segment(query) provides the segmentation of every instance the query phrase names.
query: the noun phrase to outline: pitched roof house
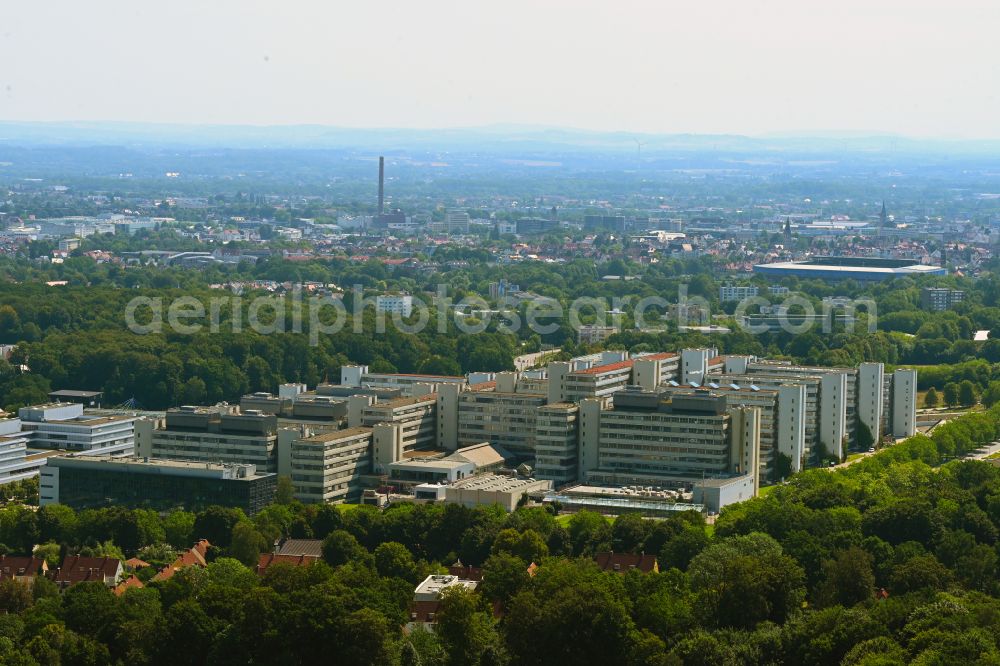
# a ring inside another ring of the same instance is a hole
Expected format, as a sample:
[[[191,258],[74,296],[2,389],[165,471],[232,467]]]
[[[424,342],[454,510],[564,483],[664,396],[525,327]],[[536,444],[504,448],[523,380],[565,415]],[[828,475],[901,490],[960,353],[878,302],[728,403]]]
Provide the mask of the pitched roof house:
[[[65,557],[60,567],[49,571],[48,575],[59,587],[64,589],[73,585],[84,582],[100,582],[109,587],[115,587],[124,570],[121,561],[116,558],[100,557],[86,557],[78,555]]]
[[[40,573],[44,575],[48,570],[48,566],[44,558],[37,558],[33,556],[10,556],[0,555],[0,580],[8,580],[13,579],[22,582],[30,583],[34,581],[35,576]]]
[[[638,569],[641,573],[658,572],[658,565],[654,555],[643,553],[638,554],[630,553],[600,552],[594,555],[594,560],[602,570],[623,573],[631,569]]]

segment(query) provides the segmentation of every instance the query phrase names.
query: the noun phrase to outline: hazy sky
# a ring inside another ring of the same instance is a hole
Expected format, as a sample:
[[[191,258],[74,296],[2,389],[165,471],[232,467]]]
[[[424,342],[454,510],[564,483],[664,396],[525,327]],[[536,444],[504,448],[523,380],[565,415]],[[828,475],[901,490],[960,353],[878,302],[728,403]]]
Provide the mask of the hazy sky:
[[[0,16],[0,120],[114,120],[241,124],[320,124],[367,127],[436,127],[523,123],[625,131],[756,133],[813,130],[882,131],[921,136],[1000,138],[1000,3],[996,0],[605,0],[312,0],[6,0]]]

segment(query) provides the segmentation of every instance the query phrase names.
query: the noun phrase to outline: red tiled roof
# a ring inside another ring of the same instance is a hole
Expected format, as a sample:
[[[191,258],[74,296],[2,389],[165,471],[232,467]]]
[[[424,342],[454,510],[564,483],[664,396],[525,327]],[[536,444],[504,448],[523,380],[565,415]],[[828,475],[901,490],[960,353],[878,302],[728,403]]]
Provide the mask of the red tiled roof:
[[[659,353],[653,354],[639,357],[639,360],[664,360],[678,357],[679,354],[672,352],[663,352]]]
[[[179,555],[171,564],[163,568],[151,580],[158,581],[168,580],[179,570],[186,567],[195,566],[203,567],[207,566],[206,554],[211,544],[206,539],[202,539],[195,544],[192,548]]]
[[[128,559],[124,563],[128,568],[133,569],[143,568],[151,566],[149,563],[142,560],[138,558],[133,557]]]
[[[496,388],[496,381],[487,381],[469,385],[469,390],[474,391],[488,391]]]
[[[573,374],[587,374],[585,375],[601,374],[627,368],[631,368],[634,365],[632,360],[623,361],[592,367],[588,369],[575,371]]]
[[[121,561],[116,558],[98,557],[85,557],[76,555],[66,557],[59,568],[49,574],[55,582],[64,585],[73,585],[81,582],[94,581],[104,582],[109,578],[113,578],[117,576],[121,568]]]
[[[319,561],[319,557],[307,555],[283,555],[272,553],[265,553],[260,555],[258,564],[256,570],[259,575],[263,574],[266,569],[273,564],[289,564],[293,566],[308,566]]]
[[[121,596],[127,589],[134,588],[138,589],[144,587],[142,581],[134,575],[133,575],[117,585],[114,589],[114,594],[117,596]]]
[[[32,556],[0,556],[0,580],[8,580],[18,576],[25,577],[34,577],[40,572],[44,573],[48,568],[44,558],[36,558]]]
[[[594,560],[602,570],[606,571],[625,572],[633,568],[645,573],[658,570],[655,556],[650,554],[619,553],[609,552],[601,552],[594,555]]]

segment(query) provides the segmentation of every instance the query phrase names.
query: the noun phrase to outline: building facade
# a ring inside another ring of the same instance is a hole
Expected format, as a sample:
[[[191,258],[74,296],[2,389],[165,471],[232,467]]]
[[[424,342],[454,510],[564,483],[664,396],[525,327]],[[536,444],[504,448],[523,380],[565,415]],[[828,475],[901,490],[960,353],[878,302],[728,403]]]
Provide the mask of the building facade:
[[[277,482],[277,474],[258,472],[253,465],[225,465],[164,460],[149,461],[135,458],[115,458],[76,455],[51,457],[41,471],[40,490],[40,505],[63,504],[75,509],[121,506],[167,511],[180,508],[195,511],[214,505],[241,508],[249,515],[253,515],[274,501]]]

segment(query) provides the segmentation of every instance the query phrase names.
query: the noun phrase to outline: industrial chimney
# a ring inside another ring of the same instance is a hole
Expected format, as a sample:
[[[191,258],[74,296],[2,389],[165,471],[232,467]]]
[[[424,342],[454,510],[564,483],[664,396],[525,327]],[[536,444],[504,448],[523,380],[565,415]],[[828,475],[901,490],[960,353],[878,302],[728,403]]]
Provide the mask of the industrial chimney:
[[[378,214],[381,216],[384,212],[384,156],[379,156],[379,170],[378,193]]]

